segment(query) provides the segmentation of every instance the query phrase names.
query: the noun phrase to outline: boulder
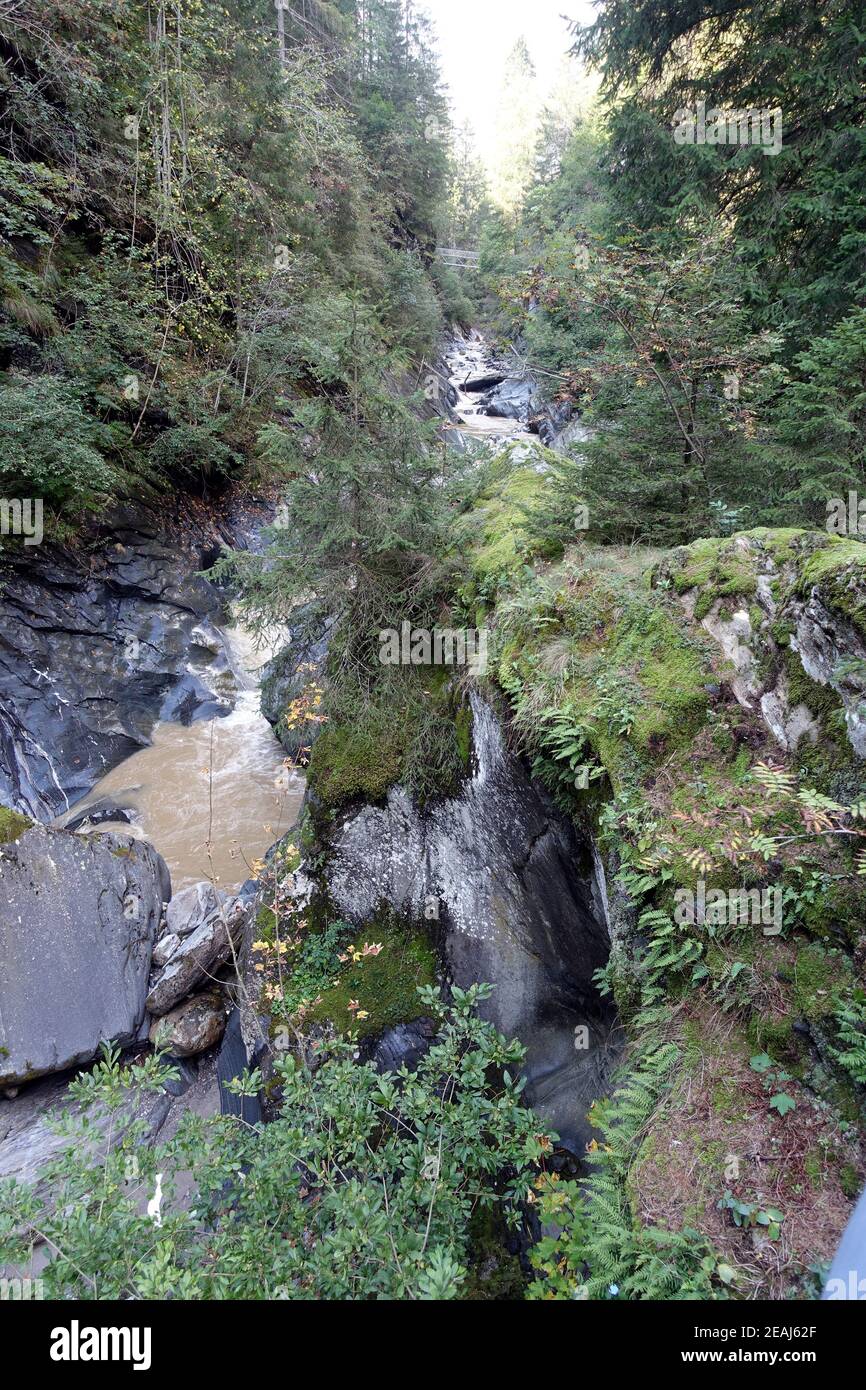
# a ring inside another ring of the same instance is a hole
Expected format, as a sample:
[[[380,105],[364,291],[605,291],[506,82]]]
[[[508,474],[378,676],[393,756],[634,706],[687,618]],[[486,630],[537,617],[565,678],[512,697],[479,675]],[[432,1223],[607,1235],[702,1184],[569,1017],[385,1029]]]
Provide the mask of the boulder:
[[[164,933],[154,947],[152,958],[152,965],[154,969],[161,969],[168,961],[180,944],[181,937],[173,933]]]
[[[508,378],[482,398],[482,412],[491,417],[511,419],[527,422],[533,413],[537,387],[530,381],[526,381],[515,378]]]
[[[152,950],[170,883],[165,863],[149,844],[121,835],[100,835],[88,838],[36,825],[0,851],[0,1086],[9,1086],[92,1060],[105,1040],[127,1045],[139,1037],[144,1015]]]
[[[154,1047],[180,1057],[188,1057],[204,1052],[221,1041],[225,1030],[228,1010],[224,994],[218,990],[211,990],[188,999],[172,1010],[154,1021],[150,1030],[150,1041]]]
[[[219,893],[209,881],[204,881],[179,891],[168,904],[166,911],[166,933],[180,937],[189,935],[200,927],[218,917],[226,895]]]
[[[502,373],[489,373],[470,377],[462,383],[462,390],[468,393],[475,393],[487,391],[500,385],[506,379]]]
[[[165,1015],[200,985],[211,982],[216,971],[232,957],[234,948],[240,937],[246,914],[244,904],[236,898],[222,904],[218,913],[204,921],[191,933],[183,938],[180,944],[152,981],[146,1002],[148,1011],[155,1015]]]

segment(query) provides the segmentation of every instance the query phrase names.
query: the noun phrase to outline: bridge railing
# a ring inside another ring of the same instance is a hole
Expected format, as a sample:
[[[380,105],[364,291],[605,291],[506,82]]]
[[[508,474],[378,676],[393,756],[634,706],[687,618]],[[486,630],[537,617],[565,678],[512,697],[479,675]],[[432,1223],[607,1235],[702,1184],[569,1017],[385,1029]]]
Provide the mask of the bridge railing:
[[[461,248],[449,247],[439,247],[436,254],[438,259],[444,264],[456,267],[477,267],[481,258],[478,252]]]

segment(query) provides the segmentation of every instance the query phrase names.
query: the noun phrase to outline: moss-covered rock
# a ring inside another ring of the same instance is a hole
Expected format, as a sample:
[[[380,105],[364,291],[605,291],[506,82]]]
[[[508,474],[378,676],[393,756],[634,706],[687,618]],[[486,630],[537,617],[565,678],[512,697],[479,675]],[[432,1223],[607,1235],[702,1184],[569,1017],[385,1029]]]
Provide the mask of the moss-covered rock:
[[[401,921],[391,916],[384,916],[351,938],[342,953],[346,958],[332,987],[324,992],[308,1016],[311,1022],[330,1022],[339,1034],[351,1032],[361,1038],[379,1035],[386,1029],[421,1017],[426,1013],[417,990],[436,981],[437,955],[424,929]]]
[[[33,822],[21,814],[8,808],[0,806],[0,845],[15,841],[27,830],[31,828]]]

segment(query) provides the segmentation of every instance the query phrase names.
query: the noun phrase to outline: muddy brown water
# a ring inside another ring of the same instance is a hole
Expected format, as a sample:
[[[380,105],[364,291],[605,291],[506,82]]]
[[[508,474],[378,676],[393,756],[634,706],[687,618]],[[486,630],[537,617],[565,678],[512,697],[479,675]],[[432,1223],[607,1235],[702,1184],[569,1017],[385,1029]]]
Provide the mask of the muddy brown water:
[[[107,799],[131,814],[132,822],[100,823],[98,830],[113,829],[151,841],[169,865],[174,891],[207,878],[228,889],[250,877],[253,864],[296,822],[305,790],[303,776],[285,765],[285,754],[260,709],[260,671],[283,639],[261,648],[242,627],[227,628],[225,634],[237,690],[232,711],[227,716],[190,724],[160,723],[153,729],[152,742],[105,775],[59,824]]]

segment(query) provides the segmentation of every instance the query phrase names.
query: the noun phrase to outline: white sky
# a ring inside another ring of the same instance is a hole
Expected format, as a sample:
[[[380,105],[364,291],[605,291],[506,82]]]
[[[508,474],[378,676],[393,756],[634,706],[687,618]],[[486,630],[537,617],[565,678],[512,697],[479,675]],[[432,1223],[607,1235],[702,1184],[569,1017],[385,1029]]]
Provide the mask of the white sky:
[[[437,30],[444,77],[449,88],[457,124],[468,118],[477,133],[480,153],[488,154],[494,137],[494,119],[506,57],[520,35],[525,38],[543,86],[550,86],[570,45],[570,36],[563,15],[588,23],[596,16],[590,0],[421,0]]]

